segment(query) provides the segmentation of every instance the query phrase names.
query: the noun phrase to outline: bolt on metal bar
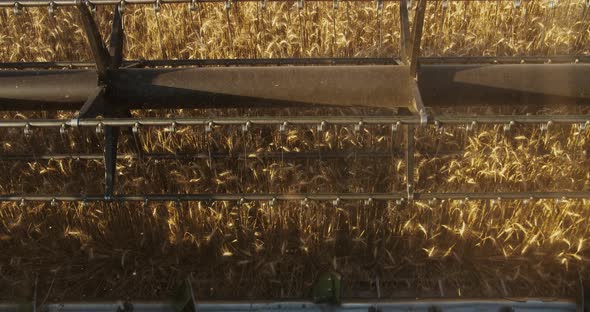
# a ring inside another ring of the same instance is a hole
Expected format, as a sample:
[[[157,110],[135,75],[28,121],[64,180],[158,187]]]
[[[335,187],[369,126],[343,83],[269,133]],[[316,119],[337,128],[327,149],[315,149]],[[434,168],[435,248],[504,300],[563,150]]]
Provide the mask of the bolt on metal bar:
[[[271,116],[249,117],[244,116],[232,117],[197,117],[175,118],[115,118],[93,119],[44,119],[0,120],[0,128],[18,128],[22,127],[39,128],[60,128],[65,125],[67,127],[87,127],[108,126],[131,127],[136,125],[143,126],[152,126],[169,127],[172,123],[176,126],[206,126],[210,125],[223,126],[240,126],[249,122],[251,126],[264,125],[272,125],[279,126],[286,123],[292,126],[304,126],[317,125],[323,122],[326,125],[357,125],[360,121],[365,125],[415,124],[421,124],[420,116],[408,115],[395,115],[393,116],[299,116],[287,117]],[[452,124],[456,125],[467,124],[516,124],[545,124],[549,122],[553,124],[590,124],[590,115],[579,114],[581,115],[463,115],[452,116],[448,115],[429,116],[426,124]]]
[[[238,202],[253,201],[340,201],[380,201],[407,200],[407,194],[403,192],[392,192],[388,193],[245,193],[233,194],[211,193],[187,194],[147,194],[106,196],[102,195],[0,195],[0,201],[11,202],[25,202],[29,201],[38,202],[44,201],[49,202],[125,202],[131,201],[142,202],[148,201],[165,202],[223,201],[234,201]],[[447,193],[426,193],[414,192],[414,201],[427,200],[459,200],[463,201],[476,200],[522,200],[526,201],[535,200],[590,200],[590,191],[572,192],[469,192]]]

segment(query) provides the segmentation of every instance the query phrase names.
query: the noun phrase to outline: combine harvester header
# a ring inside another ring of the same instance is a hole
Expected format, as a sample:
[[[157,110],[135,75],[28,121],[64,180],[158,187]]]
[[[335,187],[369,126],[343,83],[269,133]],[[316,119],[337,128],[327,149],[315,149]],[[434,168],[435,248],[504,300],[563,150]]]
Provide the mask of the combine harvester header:
[[[95,63],[73,62],[34,62],[0,63],[0,111],[47,111],[64,110],[77,111],[77,117],[68,120],[50,119],[0,120],[0,128],[21,128],[28,136],[38,128],[55,128],[65,134],[70,128],[91,127],[104,137],[105,188],[103,194],[2,194],[0,201],[47,201],[52,203],[74,201],[102,202],[137,201],[358,201],[395,201],[399,203],[423,200],[489,200],[590,199],[589,191],[537,192],[415,192],[414,129],[428,124],[443,125],[465,125],[468,130],[480,124],[500,124],[508,132],[516,124],[533,124],[545,129],[555,124],[573,124],[583,130],[590,126],[590,116],[582,114],[552,115],[541,114],[497,115],[441,114],[444,109],[461,111],[474,106],[525,108],[536,111],[557,105],[590,105],[590,55],[543,57],[422,57],[420,51],[427,0],[418,0],[412,24],[407,0],[400,0],[401,56],[394,58],[356,58],[125,60],[123,54],[124,33],[122,19],[127,6],[149,5],[160,11],[163,4],[186,3],[194,11],[202,2],[226,2],[226,8],[232,7],[232,0],[52,0],[0,1],[0,7],[18,14],[30,7],[47,8],[50,15],[62,7],[77,7]],[[291,126],[308,125],[323,131],[327,125],[350,125],[358,129],[368,125],[386,125],[394,131],[405,130],[406,191],[402,192],[376,193],[340,193],[118,194],[114,191],[118,139],[122,129],[129,129],[135,140],[143,127],[204,127],[208,133],[216,126],[240,126],[244,132],[257,125],[271,125],[282,131]],[[288,107],[357,107],[391,109],[392,114],[385,116],[300,116],[148,118],[133,118],[130,110],[198,108],[283,108]],[[485,301],[456,301],[345,304],[335,309],[341,311],[473,311],[476,306],[478,311],[575,311],[576,304],[570,301]],[[250,304],[220,304],[196,303],[193,298],[189,309],[203,311],[319,311],[319,307],[312,303]],[[114,7],[110,42],[106,46],[91,12],[102,6]],[[111,305],[74,305],[46,306],[47,311],[114,311],[121,308]],[[139,304],[136,310],[167,311],[168,306]],[[16,311],[13,305],[0,306],[0,311]],[[521,1],[513,1],[517,8]],[[484,0],[462,0],[473,2]]]

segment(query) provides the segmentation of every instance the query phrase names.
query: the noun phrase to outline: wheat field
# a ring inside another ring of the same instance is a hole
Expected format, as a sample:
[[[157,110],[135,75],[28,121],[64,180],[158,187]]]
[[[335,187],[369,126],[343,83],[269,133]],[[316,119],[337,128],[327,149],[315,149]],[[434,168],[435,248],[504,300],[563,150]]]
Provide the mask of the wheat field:
[[[529,201],[458,201],[397,203],[319,202],[112,203],[108,204],[60,203],[0,203],[0,300],[23,300],[30,297],[33,284],[37,283],[39,297],[44,301],[95,299],[165,299],[179,281],[189,276],[200,299],[243,298],[249,299],[305,297],[318,273],[333,270],[342,274],[345,285],[402,279],[415,280],[419,289],[431,289],[440,280],[445,286],[445,293],[457,296],[499,296],[515,295],[572,296],[579,278],[590,278],[590,201],[565,199]],[[319,133],[316,128],[292,127],[283,134],[273,127],[254,127],[245,134],[237,127],[219,127],[209,133],[198,127],[180,127],[174,133],[161,128],[146,129],[140,134],[145,152],[226,153],[252,156],[243,157],[148,161],[129,158],[119,160],[117,167],[117,193],[387,192],[405,190],[405,161],[398,149],[403,143],[402,133],[393,133],[387,126],[369,126],[356,133],[352,127],[332,126]],[[276,3],[234,2],[228,11],[223,3],[201,4],[193,13],[186,6],[164,5],[159,13],[148,7],[127,6],[124,17],[125,59],[320,57],[392,57],[399,54],[399,5],[388,1],[380,11],[374,2],[340,2],[336,9],[332,2],[306,2],[300,10],[295,2]],[[462,126],[440,128],[428,126],[416,130],[416,191],[590,191],[590,130],[577,126],[553,126],[546,132],[535,126],[518,126],[507,134],[499,126],[479,125],[469,132]],[[560,0],[551,8],[548,1],[525,1],[516,9],[512,1],[484,2],[436,2],[427,5],[422,56],[590,55],[590,19],[585,0]],[[0,61],[51,61],[92,60],[75,10],[62,8],[51,18],[44,9],[28,9],[16,17],[11,10],[0,11]],[[101,193],[103,179],[103,161],[54,160],[30,162],[1,162],[0,193]],[[90,130],[75,130],[64,137],[56,130],[37,130],[28,138],[18,129],[1,129],[0,138],[1,153],[102,152],[102,140]],[[133,111],[134,116],[188,116],[348,114],[360,115],[393,114],[388,110],[336,109],[226,110]],[[351,157],[343,159],[266,159],[254,156],[262,152],[305,152],[341,150],[389,152],[390,156],[377,159]],[[104,37],[108,38],[113,9],[100,7],[95,15]],[[72,112],[2,113],[2,118],[69,117]],[[119,145],[123,153],[133,151],[131,141],[123,136]],[[384,296],[404,295],[394,286],[384,287]],[[502,107],[502,113],[514,113],[522,108]]]

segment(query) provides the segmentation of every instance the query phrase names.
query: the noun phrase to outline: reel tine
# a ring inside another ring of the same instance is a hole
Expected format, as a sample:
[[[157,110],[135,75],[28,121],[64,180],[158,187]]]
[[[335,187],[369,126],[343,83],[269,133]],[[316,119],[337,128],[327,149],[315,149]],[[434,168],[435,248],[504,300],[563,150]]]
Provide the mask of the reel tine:
[[[13,7],[13,11],[14,15],[18,16],[22,14],[23,12],[23,6],[18,2],[16,2]]]
[[[50,17],[54,18],[57,10],[57,6],[54,1],[50,1],[48,8],[48,13]]]

